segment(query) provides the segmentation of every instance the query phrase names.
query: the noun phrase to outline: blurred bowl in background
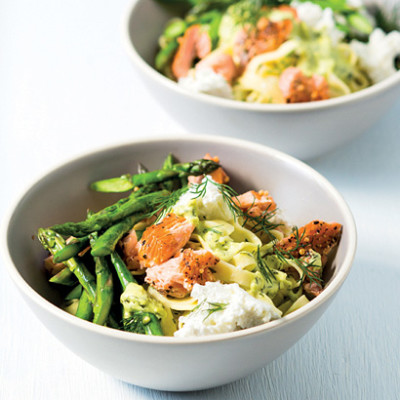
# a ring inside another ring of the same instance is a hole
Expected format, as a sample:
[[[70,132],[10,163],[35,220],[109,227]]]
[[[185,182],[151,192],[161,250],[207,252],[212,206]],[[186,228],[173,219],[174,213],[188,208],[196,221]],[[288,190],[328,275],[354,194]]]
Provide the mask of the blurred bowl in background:
[[[169,19],[180,14],[176,6],[166,5],[154,0],[135,0],[128,11],[124,26],[124,39],[128,53],[148,89],[154,97],[168,113],[188,130],[242,138],[270,146],[302,159],[314,158],[341,146],[364,132],[383,116],[400,96],[400,72],[381,82],[359,92],[333,99],[315,102],[291,104],[259,104],[242,102],[220,98],[205,94],[189,92],[154,69],[154,60],[158,45],[158,39]]]

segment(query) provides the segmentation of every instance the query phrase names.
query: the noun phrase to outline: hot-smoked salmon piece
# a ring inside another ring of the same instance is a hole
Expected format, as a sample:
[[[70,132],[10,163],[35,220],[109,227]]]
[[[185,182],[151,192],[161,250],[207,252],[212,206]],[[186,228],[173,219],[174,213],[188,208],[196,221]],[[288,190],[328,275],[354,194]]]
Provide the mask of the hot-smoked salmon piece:
[[[296,259],[303,255],[309,250],[312,249],[321,255],[322,265],[326,263],[329,254],[338,243],[340,239],[342,230],[342,225],[338,223],[328,223],[323,221],[315,220],[298,229],[298,237],[293,234],[283,239],[276,244],[276,249],[290,252]]]
[[[200,25],[193,25],[187,29],[182,37],[178,38],[179,46],[172,63],[172,74],[178,79],[186,76],[193,65],[194,60],[197,58],[202,59],[208,55],[211,52],[212,46],[211,40],[209,34],[205,31],[203,31]]]
[[[146,228],[141,239],[137,244],[138,252],[138,256],[141,266],[146,268],[161,264],[176,254],[188,241],[194,229],[194,225],[183,217],[171,213],[164,217],[162,221]]]
[[[246,213],[251,216],[255,217],[259,217],[264,213],[274,211],[276,208],[276,204],[271,196],[270,196],[268,191],[257,191],[251,190],[240,195],[232,198],[236,205],[237,205]]]
[[[340,239],[342,231],[342,225],[338,223],[328,223],[323,221],[315,220],[298,229],[298,235],[293,234],[283,239],[276,244],[277,249],[290,252],[293,257],[297,258],[304,256],[307,258],[308,251],[312,249],[321,255],[322,267],[326,264],[329,254],[337,245]],[[307,276],[302,286],[305,292],[311,297],[316,297],[323,291],[322,282],[317,280],[322,278],[322,268],[315,268],[309,265],[308,269],[310,274],[316,279],[310,282]]]
[[[129,270],[137,270],[141,268],[141,267],[138,255],[138,242],[137,235],[135,229],[131,229],[131,231],[122,239],[120,243],[122,248],[123,256],[125,262]]]
[[[278,49],[288,38],[293,28],[293,23],[291,19],[285,19],[280,21],[274,22],[262,16],[258,21],[256,27],[247,26],[237,33],[234,42],[233,53],[234,59],[241,69],[243,70],[250,60],[254,57],[260,54]]]
[[[206,56],[206,57],[196,64],[196,70],[207,68],[211,68],[215,72],[223,76],[227,82],[231,83],[237,74],[237,69],[232,57],[232,56],[221,51],[215,51]]]
[[[206,250],[201,250],[185,249],[173,258],[160,265],[155,266],[147,269],[145,281],[164,294],[178,298],[183,298],[191,291],[195,283],[203,285],[208,281],[213,281],[213,275],[209,268],[216,264],[218,260],[213,254]]]
[[[297,67],[289,67],[283,71],[279,79],[279,87],[287,103],[297,103],[330,99],[329,86],[325,78],[319,75],[313,75],[312,77],[308,77]]]

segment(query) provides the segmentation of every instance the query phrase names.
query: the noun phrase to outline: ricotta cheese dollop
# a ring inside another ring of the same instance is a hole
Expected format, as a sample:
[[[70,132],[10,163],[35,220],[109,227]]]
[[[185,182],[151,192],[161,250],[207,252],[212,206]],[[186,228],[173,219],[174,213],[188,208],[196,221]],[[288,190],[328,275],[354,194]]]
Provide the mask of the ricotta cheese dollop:
[[[257,299],[239,287],[237,283],[229,284],[222,284],[219,282],[208,282],[203,286],[196,283],[190,295],[198,301],[198,307],[186,316],[179,317],[179,321],[181,328],[174,333],[175,337],[185,337],[202,336],[214,334],[231,332],[260,325],[274,319],[280,318],[281,314],[273,305],[267,301]]]
[[[364,43],[354,40],[350,43],[351,47],[358,56],[359,56],[361,64],[366,70],[372,79],[374,83],[379,82],[397,72],[395,65],[395,58],[400,56],[400,32],[394,31],[386,34],[380,29],[376,27],[369,38],[369,43]]]
[[[218,74],[210,68],[200,68],[196,70],[191,70],[187,76],[178,80],[178,84],[182,87],[190,91],[195,92],[199,92],[215,96],[229,99],[233,99],[232,89],[231,87],[222,75]]]

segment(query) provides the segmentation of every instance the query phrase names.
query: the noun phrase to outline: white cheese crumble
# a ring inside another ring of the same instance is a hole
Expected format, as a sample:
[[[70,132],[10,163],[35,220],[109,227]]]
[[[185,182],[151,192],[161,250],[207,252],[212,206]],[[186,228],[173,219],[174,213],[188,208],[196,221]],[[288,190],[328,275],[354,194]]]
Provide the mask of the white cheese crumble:
[[[331,8],[327,8],[323,9],[318,5],[310,2],[294,2],[290,5],[295,8],[297,12],[298,18],[311,28],[317,31],[325,31],[331,38],[333,43],[336,43],[343,39],[345,35],[343,32],[336,28],[336,25],[333,12]]]
[[[231,332],[263,324],[271,320],[280,318],[280,312],[271,303],[261,300],[255,298],[239,287],[237,283],[229,284],[222,284],[218,282],[206,282],[205,286],[195,284],[190,296],[197,299],[199,305],[196,309],[186,316],[179,317],[179,321],[182,327],[173,334],[177,337],[185,337],[202,336],[214,334]]]
[[[367,71],[374,83],[379,82],[397,72],[394,65],[394,59],[400,55],[400,32],[397,31],[393,31],[386,35],[381,29],[377,28],[370,35],[368,43],[363,43],[356,40],[353,40],[350,44],[355,53],[359,56],[361,64]]]
[[[223,76],[215,72],[210,68],[200,68],[196,70],[192,69],[189,73],[187,77],[181,78],[178,80],[178,84],[182,87],[190,91],[195,92],[199,92],[216,96],[224,98],[233,99],[233,95],[231,86],[228,83]]]
[[[203,178],[202,184],[206,184],[206,189],[204,195],[200,196],[196,191],[196,185],[191,186],[188,191],[183,194],[173,208],[173,212],[178,215],[190,214],[190,210],[196,209],[196,214],[200,217],[205,217],[209,220],[216,219],[220,219],[226,221],[232,221],[235,217],[224,199],[222,194],[218,188],[218,186],[214,184],[212,178],[208,176],[209,177]]]

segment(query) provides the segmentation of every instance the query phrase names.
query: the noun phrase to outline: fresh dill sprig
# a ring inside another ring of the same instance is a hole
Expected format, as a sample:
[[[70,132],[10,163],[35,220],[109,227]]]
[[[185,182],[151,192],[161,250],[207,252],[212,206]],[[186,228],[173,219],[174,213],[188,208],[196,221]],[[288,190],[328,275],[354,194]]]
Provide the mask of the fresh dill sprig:
[[[197,304],[191,311],[192,312],[197,311],[205,302],[205,300],[201,301],[203,302]]]
[[[273,251],[278,258],[281,262],[286,263],[290,260],[296,263],[297,266],[302,270],[303,274],[301,278],[300,277],[302,284],[306,278],[312,283],[315,283],[321,286],[322,280],[318,271],[315,271],[314,268],[319,268],[321,267],[313,263],[309,263],[304,261],[299,258],[295,258],[290,252],[279,250],[275,247]]]
[[[259,216],[251,216],[247,213],[243,211],[243,216],[245,219],[244,226],[249,220],[252,224],[250,230],[256,234],[262,232],[266,233],[270,239],[274,240],[275,236],[271,234],[271,231],[276,229],[278,227],[282,225],[278,223],[272,223],[271,218],[275,216],[276,212],[275,210],[270,210],[270,204],[264,212]]]
[[[190,191],[196,196],[192,197],[195,199],[205,197],[207,190],[207,185],[210,183],[216,186],[220,192],[224,201],[236,219],[237,216],[242,216],[243,212],[239,206],[235,203],[236,202],[232,199],[237,197],[238,193],[228,185],[218,183],[211,179],[206,176],[201,183],[196,185],[192,185]]]
[[[191,186],[190,187],[190,192],[195,195],[193,198],[194,199],[201,198],[205,196],[207,188],[207,184],[209,180],[206,176],[200,184],[194,184]]]
[[[211,315],[216,312],[225,310],[228,305],[227,303],[208,302],[207,304],[210,306],[209,308],[203,311],[207,312],[207,314],[205,318],[204,317],[203,322]]]
[[[273,272],[269,267],[265,261],[263,259],[260,252],[260,246],[258,246],[257,249],[256,259],[257,261],[257,265],[260,271],[264,278],[267,282],[272,283],[272,280],[276,280],[276,278]]]
[[[159,222],[164,216],[170,212],[172,208],[177,202],[181,196],[189,190],[189,186],[185,186],[170,193],[170,194],[171,195],[160,198],[160,201],[155,209],[148,215],[150,216],[157,215],[157,218],[155,222]]]
[[[207,302],[204,299],[202,302],[198,304],[193,308],[191,312],[194,312],[200,309],[202,313],[203,311],[208,314],[204,317],[203,322],[211,315],[216,312],[225,310],[228,305],[228,303],[208,302],[207,303],[210,307],[202,309],[203,305]]]

